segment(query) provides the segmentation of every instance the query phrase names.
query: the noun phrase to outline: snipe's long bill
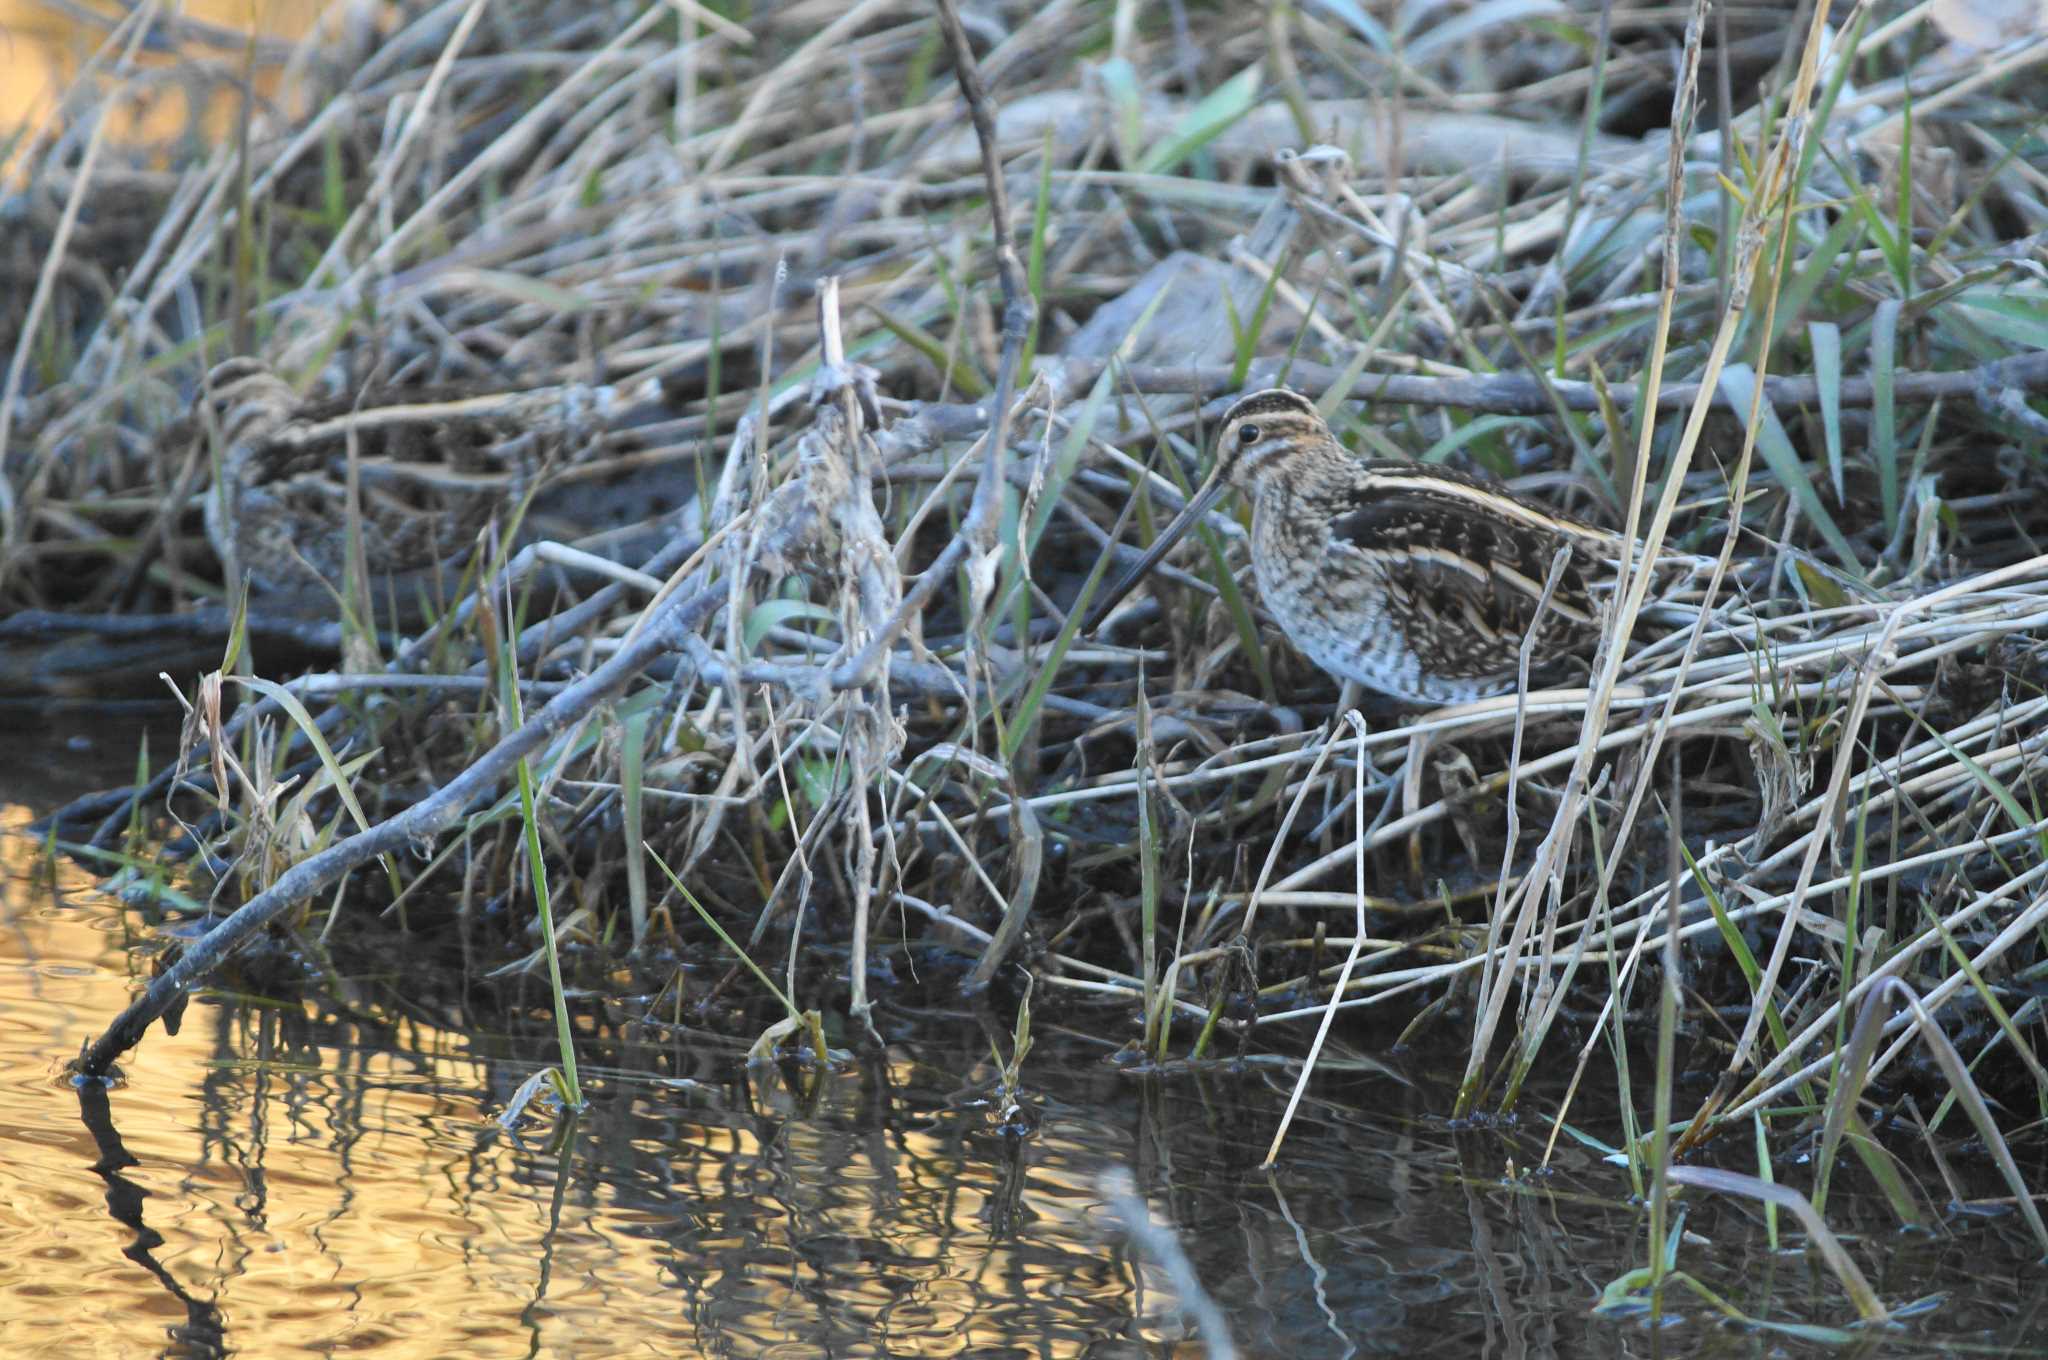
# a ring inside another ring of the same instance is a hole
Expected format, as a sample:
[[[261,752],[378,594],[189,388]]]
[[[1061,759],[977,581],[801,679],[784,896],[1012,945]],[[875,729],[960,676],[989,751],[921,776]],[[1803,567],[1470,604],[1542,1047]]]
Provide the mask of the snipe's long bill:
[[[1520,650],[1533,631],[1533,658],[1541,665],[1597,639],[1601,625],[1600,595],[1610,593],[1623,539],[1499,488],[1445,469],[1397,461],[1357,459],[1333,434],[1311,401],[1288,389],[1268,389],[1242,398],[1225,414],[1211,474],[1133,568],[1097,603],[1085,625],[1091,631],[1227,489],[1240,490],[1252,503],[1251,559],[1259,593],[1294,645],[1327,672],[1413,704],[1455,703],[1504,692],[1514,687]],[[1566,559],[1546,601],[1544,590],[1561,549]]]

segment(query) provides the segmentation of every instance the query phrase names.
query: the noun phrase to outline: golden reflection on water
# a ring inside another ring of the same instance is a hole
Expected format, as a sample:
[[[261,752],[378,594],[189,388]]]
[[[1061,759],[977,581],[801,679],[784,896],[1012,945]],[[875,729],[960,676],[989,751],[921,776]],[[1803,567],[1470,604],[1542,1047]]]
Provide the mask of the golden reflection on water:
[[[126,1085],[84,1098],[61,1079],[60,1065],[129,1000],[132,965],[120,913],[68,859],[46,860],[0,779],[0,1081],[11,1094],[0,1128],[0,1333],[13,1357],[77,1355],[82,1326],[100,1355],[369,1351],[390,1356],[615,1354],[624,1349],[667,1355],[883,1354],[933,1356],[1002,1353],[1034,1334],[1038,1356],[1082,1356],[1094,1342],[1133,1331],[1133,1285],[1155,1303],[1172,1297],[1164,1276],[1123,1263],[1094,1220],[1093,1150],[1053,1140],[1019,1160],[981,1139],[982,1115],[942,1099],[959,1077],[905,1060],[889,1065],[885,1084],[921,1091],[907,1106],[884,1102],[861,1074],[733,1077],[726,1058],[706,1065],[707,1084],[599,1083],[599,1105],[578,1124],[568,1160],[543,1140],[508,1138],[489,1118],[532,1066],[430,1021],[372,975],[347,979],[361,1007],[348,1015],[200,997],[174,1037],[157,1028],[123,1063]],[[1023,1205],[1027,1233],[995,1231]],[[1052,1302],[1050,1333],[1034,1319],[1034,1299]],[[1159,1338],[1185,1334],[1168,1315]]]
[[[35,0],[0,0],[0,169],[8,165],[8,143],[18,129],[36,127],[46,119],[95,52],[104,46],[123,9],[86,0],[61,8]],[[226,70],[241,71],[248,54],[232,45],[237,34],[256,34],[287,41],[307,33],[322,7],[318,0],[186,0],[160,9],[211,35],[214,40],[193,45],[192,52],[221,62]],[[173,89],[125,104],[114,130],[124,142],[158,143],[192,130],[196,113],[198,130],[218,135],[228,126],[234,105],[219,85],[202,85],[204,106],[194,109],[187,90]],[[165,43],[150,41],[138,54],[136,65],[146,72],[163,72],[180,59]],[[258,69],[258,89],[274,88],[274,78]],[[88,14],[104,15],[105,22],[94,21]]]

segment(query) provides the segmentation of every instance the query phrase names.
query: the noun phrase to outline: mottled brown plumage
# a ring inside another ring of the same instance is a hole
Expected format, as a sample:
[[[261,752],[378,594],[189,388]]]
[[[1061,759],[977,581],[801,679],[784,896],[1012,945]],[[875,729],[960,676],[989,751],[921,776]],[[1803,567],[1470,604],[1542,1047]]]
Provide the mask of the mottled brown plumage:
[[[1622,538],[1475,479],[1427,464],[1359,460],[1338,441],[1308,398],[1274,388],[1244,397],[1225,414],[1213,473],[1183,512],[1096,611],[1097,621],[1227,487],[1241,491],[1252,503],[1251,559],[1262,599],[1295,646],[1330,673],[1411,703],[1453,703],[1505,692],[1515,684],[1520,648],[1534,631],[1533,662],[1540,668],[1597,638]],[[1542,594],[1560,549],[1565,560],[1547,603]]]
[[[367,570],[379,586],[397,582],[403,590],[467,556],[494,515],[509,516],[542,470],[535,439],[516,413],[494,408],[482,422],[464,420],[458,403],[412,409],[393,407],[321,416],[257,359],[235,358],[213,368],[201,397],[221,438],[220,485],[206,497],[207,534],[231,582],[243,577],[259,592],[327,594],[346,580],[351,521],[348,479],[351,440],[356,464],[355,518]]]

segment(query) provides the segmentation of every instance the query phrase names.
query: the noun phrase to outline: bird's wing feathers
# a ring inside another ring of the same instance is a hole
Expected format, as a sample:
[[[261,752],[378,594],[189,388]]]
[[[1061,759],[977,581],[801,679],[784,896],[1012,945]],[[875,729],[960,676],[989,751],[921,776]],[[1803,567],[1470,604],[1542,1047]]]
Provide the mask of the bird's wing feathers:
[[[1539,642],[1573,640],[1598,626],[1587,588],[1587,554],[1569,538],[1483,513],[1460,497],[1414,490],[1364,491],[1331,515],[1331,552],[1377,570],[1386,585],[1390,608],[1406,615],[1408,640],[1427,668],[1444,675],[1465,678],[1497,674],[1511,666],[1532,623],[1539,624]],[[1567,559],[1539,622],[1537,611],[1558,547],[1570,545]]]

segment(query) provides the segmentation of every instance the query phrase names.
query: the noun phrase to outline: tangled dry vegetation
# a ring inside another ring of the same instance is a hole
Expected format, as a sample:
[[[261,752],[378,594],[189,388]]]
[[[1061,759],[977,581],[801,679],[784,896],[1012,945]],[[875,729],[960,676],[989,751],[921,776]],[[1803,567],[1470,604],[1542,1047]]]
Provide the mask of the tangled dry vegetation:
[[[340,922],[400,894],[415,929],[509,897],[507,945],[526,952],[527,848],[542,846],[560,934],[594,964],[631,955],[655,978],[672,940],[710,950],[690,896],[807,1006],[845,998],[860,1019],[914,968],[982,984],[1029,969],[1048,995],[1129,1015],[1155,1058],[1294,1044],[1332,1000],[1471,1031],[1467,1107],[1508,1108],[1536,1056],[1619,1053],[1680,988],[1696,1064],[1724,1072],[1694,1130],[1834,1094],[1837,1133],[1866,1089],[1908,1094],[1954,1050],[2013,1109],[2048,1104],[2037,1042],[2048,851],[2039,823],[2048,519],[2040,390],[2048,381],[2043,32],[1985,52],[1952,45],[1923,6],[1722,7],[1711,20],[1620,4],[1443,7],[989,4],[962,17],[991,104],[992,182],[938,9],[894,0],[770,5],[736,20],[700,4],[492,7],[476,2],[337,14],[277,65],[189,42],[175,71],[129,64],[141,30],[124,24],[56,119],[16,149],[0,235],[13,305],[1,316],[4,669],[16,688],[76,689],[114,673],[316,666],[297,680],[207,687],[187,761],[52,821],[59,840],[108,850],[173,836],[250,898],[223,945],[354,870]],[[1317,395],[1360,453],[1454,461],[1714,563],[1710,594],[1625,602],[1583,685],[1441,713],[1337,718],[1337,686],[1290,651],[1242,587],[1243,533],[1222,517],[1096,639],[1076,635],[1081,598],[1181,502],[1220,399],[1277,380]],[[259,354],[338,420],[463,420],[455,400],[571,389],[601,418],[556,450],[549,481],[419,628],[367,627],[377,610],[235,616],[199,528],[211,451],[186,413],[211,361]],[[107,115],[175,81],[232,92],[252,62],[266,80],[229,137],[134,148],[113,138]],[[148,1002],[95,1050],[102,1064],[141,1034]],[[193,950],[161,990],[188,984],[216,955]]]

